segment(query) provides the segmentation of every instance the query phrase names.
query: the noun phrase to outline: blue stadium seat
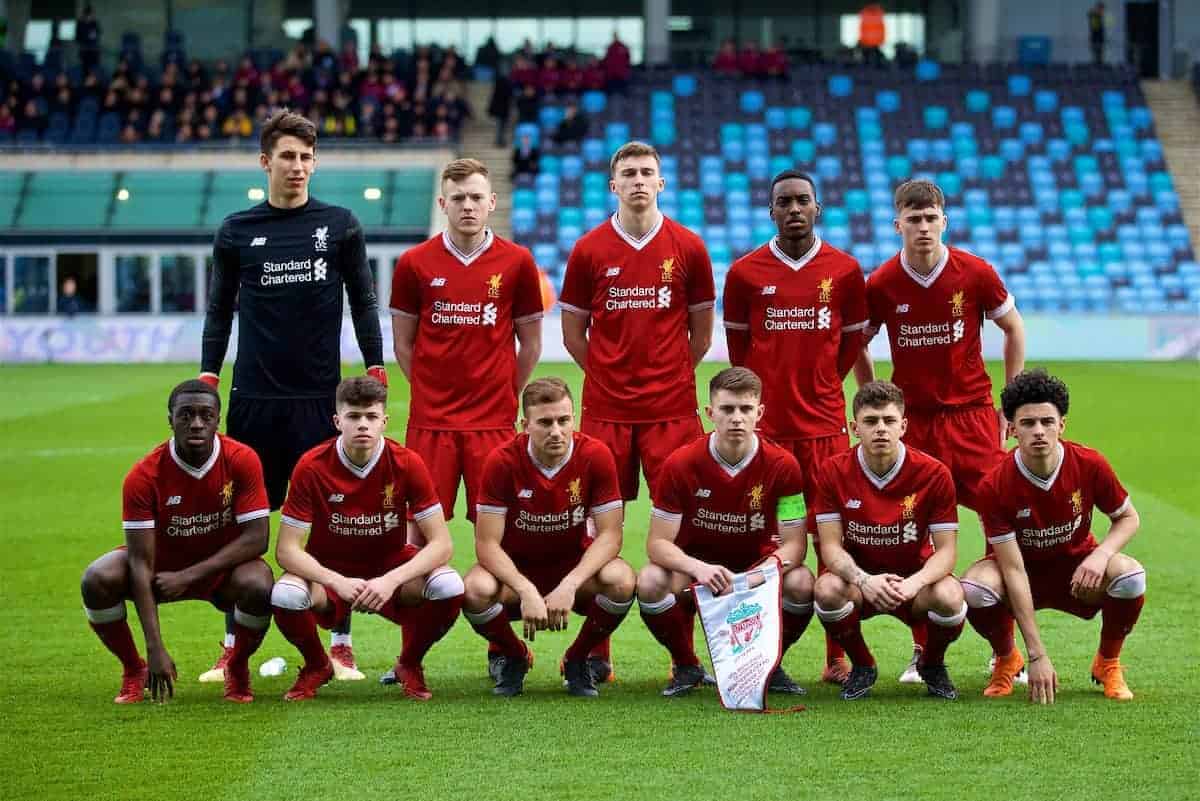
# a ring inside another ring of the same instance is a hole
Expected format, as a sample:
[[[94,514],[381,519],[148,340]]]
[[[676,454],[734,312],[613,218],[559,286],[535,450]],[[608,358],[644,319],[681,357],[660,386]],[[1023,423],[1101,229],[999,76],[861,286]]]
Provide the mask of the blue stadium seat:
[[[978,89],[972,89],[967,92],[965,100],[965,104],[968,112],[977,113],[983,113],[987,111],[990,105],[990,96],[986,91]]]
[[[946,128],[948,120],[948,112],[944,106],[925,106],[923,113],[923,118],[924,124],[927,129],[938,130]]]
[[[898,111],[901,106],[901,96],[896,90],[879,90],[876,95],[876,107],[880,111],[886,113],[892,113]]]
[[[1020,74],[1010,75],[1007,81],[1008,92],[1011,96],[1018,97],[1028,96],[1031,92],[1032,82],[1028,76]]]
[[[813,139],[818,147],[830,147],[838,143],[839,134],[838,136],[837,126],[831,123],[824,122],[814,123],[812,128],[813,132]]]
[[[827,85],[829,94],[833,97],[838,98],[845,98],[852,94],[854,86],[854,81],[850,76],[841,74],[836,74],[829,77]]]
[[[1038,113],[1052,113],[1057,109],[1058,103],[1058,97],[1056,91],[1045,89],[1034,92],[1034,110]]]
[[[807,129],[811,123],[812,119],[812,112],[808,107],[802,106],[792,107],[789,111],[789,126],[794,129],[801,130]]]
[[[581,109],[590,115],[598,115],[603,113],[607,107],[607,95],[603,92],[594,90],[583,93],[581,100]]]
[[[941,70],[938,62],[926,59],[922,59],[916,64],[915,75],[916,79],[920,82],[930,82],[938,80],[941,74]]]
[[[583,158],[588,166],[596,166],[607,162],[608,158],[606,155],[603,140],[592,138],[584,139],[581,145],[581,153]]]
[[[514,208],[511,213],[511,222],[513,233],[519,236],[531,234],[536,229],[536,213],[533,208]]]
[[[1129,123],[1136,131],[1142,131],[1150,129],[1153,125],[1153,118],[1149,108],[1142,106],[1138,106],[1129,109]]]
[[[745,113],[750,114],[756,114],[762,112],[765,104],[764,96],[762,92],[757,90],[749,90],[743,92],[740,97],[739,105],[741,110]]]
[[[674,75],[672,82],[672,90],[674,94],[680,97],[690,97],[695,94],[698,85],[696,76],[686,73]]]
[[[767,128],[774,130],[782,130],[788,128],[788,110],[782,107],[767,107],[764,118]]]

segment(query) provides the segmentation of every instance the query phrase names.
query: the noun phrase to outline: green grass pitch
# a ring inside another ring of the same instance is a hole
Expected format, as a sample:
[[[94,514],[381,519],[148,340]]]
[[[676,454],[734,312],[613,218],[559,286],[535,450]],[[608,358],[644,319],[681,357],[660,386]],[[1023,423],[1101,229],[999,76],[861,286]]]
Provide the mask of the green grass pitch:
[[[801,714],[752,715],[723,712],[712,690],[674,701],[660,698],[668,661],[634,612],[613,639],[618,680],[592,702],[565,696],[555,666],[572,633],[538,636],[538,661],[522,697],[503,701],[489,694],[482,642],[462,620],[426,661],[435,700],[420,706],[374,681],[398,653],[398,631],[385,621],[358,615],[353,625],[356,651],[369,681],[329,685],[312,704],[285,705],[280,697],[294,678],[298,654],[273,630],[251,665],[281,654],[290,666],[283,678],[254,678],[257,700],[247,708],[222,702],[220,687],[194,681],[215,657],[223,619],[200,602],[167,606],[162,613],[164,638],[182,674],[175,700],[167,705],[114,706],[120,668],[86,627],[78,591],[79,575],[91,559],[120,542],[120,487],[128,466],[166,436],[165,399],[173,383],[195,374],[192,365],[0,367],[0,481],[3,487],[2,564],[0,796],[12,799],[168,799],[172,801],[405,798],[432,799],[896,799],[1180,799],[1200,797],[1196,575],[1200,551],[1200,484],[1197,468],[1200,371],[1194,363],[1050,364],[1070,384],[1073,399],[1067,434],[1104,451],[1131,493],[1144,525],[1128,550],[1148,567],[1148,603],[1123,655],[1134,703],[1109,703],[1087,679],[1099,625],[1045,612],[1040,621],[1063,687],[1056,707],[1034,708],[1022,696],[985,702],[987,645],[968,628],[947,661],[963,697],[952,704],[926,698],[923,688],[895,682],[910,655],[907,631],[889,618],[868,623],[865,630],[882,669],[873,697],[853,705],[838,700],[834,688],[817,684],[823,641],[816,621],[784,664],[811,693]],[[643,563],[649,509],[644,493],[628,510],[623,554],[637,567]],[[978,557],[983,547],[975,516],[963,509],[959,568]],[[459,499],[454,565],[462,572],[473,562],[472,542]],[[396,377],[389,432],[401,439],[407,414],[407,386]],[[538,373],[565,375],[577,389],[582,375],[572,366],[546,364]],[[703,386],[718,365],[703,365],[698,382]]]

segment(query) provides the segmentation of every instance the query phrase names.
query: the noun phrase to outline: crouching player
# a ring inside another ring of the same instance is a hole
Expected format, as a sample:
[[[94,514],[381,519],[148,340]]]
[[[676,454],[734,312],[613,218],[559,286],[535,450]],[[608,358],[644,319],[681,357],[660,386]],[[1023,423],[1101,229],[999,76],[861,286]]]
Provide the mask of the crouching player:
[[[224,611],[233,610],[236,638],[224,676],[226,700],[245,703],[253,700],[247,659],[257,650],[270,623],[271,570],[260,557],[268,547],[269,508],[260,461],[253,449],[217,433],[221,407],[217,391],[204,381],[190,380],[177,385],[169,396],[168,407],[172,438],[141,459],[126,476],[123,489],[123,527],[127,544],[100,557],[87,568],[81,583],[86,616],[101,641],[123,664],[123,681],[115,703],[142,702],[147,686],[156,701],[172,696],[177,669],[160,633],[157,604],[180,600],[205,600]],[[148,664],[140,657],[126,620],[127,599],[134,601],[146,643]]]
[[[734,573],[743,572],[774,551],[783,564],[783,597],[782,656],[800,637],[811,620],[813,575],[803,563],[806,545],[803,479],[799,465],[792,453],[758,437],[754,430],[763,413],[761,381],[754,372],[741,366],[723,370],[710,381],[710,403],[705,410],[717,430],[676,450],[667,460],[655,489],[647,550],[649,562],[638,574],[637,595],[642,618],[653,635],[672,655],[672,675],[662,694],[669,697],[687,693],[706,679],[692,643],[694,599],[679,597],[691,583],[702,583],[718,594],[730,588]],[[805,692],[779,666],[771,677],[768,690],[798,694]]]
[[[1062,439],[1069,403],[1069,391],[1063,382],[1040,369],[1020,373],[1001,391],[1002,410],[1019,446],[989,474],[981,488],[983,529],[994,552],[974,564],[963,578],[971,624],[992,645],[997,658],[985,696],[1011,695],[1013,679],[1024,663],[1013,641],[1012,616],[1020,627],[1029,656],[1029,692],[1034,703],[1053,703],[1058,679],[1035,620],[1035,609],[1053,608],[1087,620],[1102,613],[1100,644],[1090,672],[1095,683],[1102,684],[1107,698],[1124,701],[1134,698],[1124,679],[1119,654],[1143,607],[1146,581],[1143,565],[1121,552],[1137,531],[1140,521],[1128,495],[1105,458],[1092,449]],[[1107,536],[1099,545],[1091,532],[1092,508],[1098,508],[1113,520]]]
[[[433,697],[424,680],[422,661],[429,648],[450,630],[462,605],[463,582],[448,564],[453,546],[429,473],[417,455],[381,434],[387,423],[387,388],[371,376],[345,378],[336,389],[334,423],[341,435],[308,451],[296,465],[283,509],[276,551],[277,561],[286,572],[275,585],[270,596],[278,629],[301,653],[305,662],[285,700],[309,700],[333,675],[333,666],[317,634],[317,625],[331,629],[353,611],[379,614],[402,626],[403,647],[394,671],[407,696],[422,701]],[[406,514],[410,508],[426,543],[422,548],[406,544]]]
[[[878,676],[875,661],[862,636],[861,620],[880,614],[891,614],[910,627],[926,618],[929,622],[927,642],[916,667],[930,695],[953,700],[958,696],[944,665],[945,650],[961,634],[967,612],[961,585],[951,573],[956,563],[957,511],[954,483],[949,470],[938,460],[900,442],[906,427],[903,392],[891,382],[875,381],[864,384],[854,396],[852,432],[860,441],[856,448],[824,461],[818,478],[814,510],[823,558],[830,571],[817,580],[815,589],[816,611],[827,632],[844,647],[853,667],[840,695],[845,701],[867,697]]]
[[[574,431],[573,401],[568,386],[559,378],[541,378],[530,383],[522,393],[523,433],[491,453],[484,467],[476,517],[476,550],[478,562],[467,574],[464,614],[475,630],[499,651],[489,658],[489,672],[496,681],[493,693],[512,697],[522,692],[525,676],[532,664],[532,653],[513,631],[509,617],[522,619],[524,636],[532,642],[538,630],[565,631],[572,609],[586,618],[576,638],[564,655],[563,668],[568,692],[573,696],[596,697],[597,667],[607,676],[607,663],[588,654],[617,628],[631,606],[636,582],[633,569],[621,559],[623,507],[614,458],[602,441]],[[588,534],[587,516],[594,519],[595,539]]]

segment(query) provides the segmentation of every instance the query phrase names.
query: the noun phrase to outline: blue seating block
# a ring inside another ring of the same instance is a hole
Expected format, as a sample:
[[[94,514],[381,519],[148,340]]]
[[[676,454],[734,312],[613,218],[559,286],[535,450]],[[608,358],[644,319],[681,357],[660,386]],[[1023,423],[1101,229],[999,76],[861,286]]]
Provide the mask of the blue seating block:
[[[946,128],[948,120],[948,113],[946,108],[942,106],[926,106],[923,112],[923,118],[925,127],[929,129],[938,130]]]
[[[836,98],[845,98],[852,94],[854,86],[853,80],[850,76],[841,74],[836,74],[829,77],[827,84],[827,88],[830,95]]]
[[[886,113],[890,113],[898,111],[901,106],[901,98],[899,93],[893,90],[880,90],[876,95],[876,107],[880,111]]]
[[[745,113],[750,114],[756,114],[762,112],[765,104],[764,96],[762,92],[757,90],[747,90],[742,93],[739,102],[740,109]]]

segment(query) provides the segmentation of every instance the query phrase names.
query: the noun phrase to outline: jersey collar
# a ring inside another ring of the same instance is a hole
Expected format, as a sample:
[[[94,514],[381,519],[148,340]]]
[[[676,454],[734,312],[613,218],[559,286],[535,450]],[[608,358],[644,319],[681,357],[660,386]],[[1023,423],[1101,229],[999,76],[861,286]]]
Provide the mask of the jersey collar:
[[[188,464],[177,454],[175,442],[173,436],[169,441],[170,456],[178,467],[195,479],[203,479],[215,464],[220,454],[221,446],[221,436],[214,436],[214,445],[212,454],[203,466],[196,468]]]
[[[567,453],[564,459],[558,464],[552,468],[548,468],[539,462],[534,455],[532,447],[532,439],[528,440],[526,449],[529,459],[538,471],[546,478],[550,480],[554,479],[570,461],[573,455],[574,443],[574,438],[572,437],[569,443]]]
[[[480,257],[490,248],[494,241],[494,235],[491,229],[486,228],[483,242],[469,253],[464,252],[455,245],[449,235],[448,231],[443,231],[442,236],[443,245],[449,253],[461,262],[464,266],[468,266]]]
[[[906,460],[907,449],[902,441],[899,445],[899,452],[896,461],[890,470],[884,476],[879,476],[872,471],[866,461],[861,443],[856,449],[858,462],[863,473],[877,490],[883,490],[900,472]]]
[[[618,219],[618,214],[614,213],[610,219],[611,224],[617,235],[633,248],[639,251],[649,244],[656,236],[663,226],[665,217],[660,211],[658,220],[644,236],[639,239],[634,237],[625,231],[621,226]]]
[[[1050,476],[1044,479],[1038,476],[1026,467],[1021,458],[1019,447],[1013,450],[1014,460],[1019,471],[1031,484],[1040,489],[1047,492],[1051,490],[1060,472],[1065,459],[1065,450],[1061,442],[1058,442],[1058,463]]]
[[[385,445],[383,438],[381,438],[376,450],[365,466],[361,467],[354,464],[347,455],[343,446],[340,434],[336,443],[336,448],[339,459],[344,466],[356,477],[360,479],[364,479],[368,477],[380,459],[384,449]]]
[[[769,243],[769,248],[772,254],[787,267],[794,271],[798,271],[808,264],[818,253],[822,245],[822,241],[819,236],[815,235],[813,244],[809,250],[798,259],[793,259],[785,253],[778,244],[778,236],[773,237]]]
[[[928,275],[922,275],[912,268],[909,263],[902,249],[900,253],[900,264],[905,273],[914,281],[925,288],[931,287],[936,281],[948,263],[949,253],[949,248],[943,244],[943,252],[942,256]]]
[[[740,462],[735,465],[731,465],[720,455],[716,445],[716,431],[709,434],[708,447],[710,455],[717,464],[722,469],[731,477],[735,477],[748,466],[757,454],[760,442],[758,436],[752,432],[752,441],[750,449]]]

